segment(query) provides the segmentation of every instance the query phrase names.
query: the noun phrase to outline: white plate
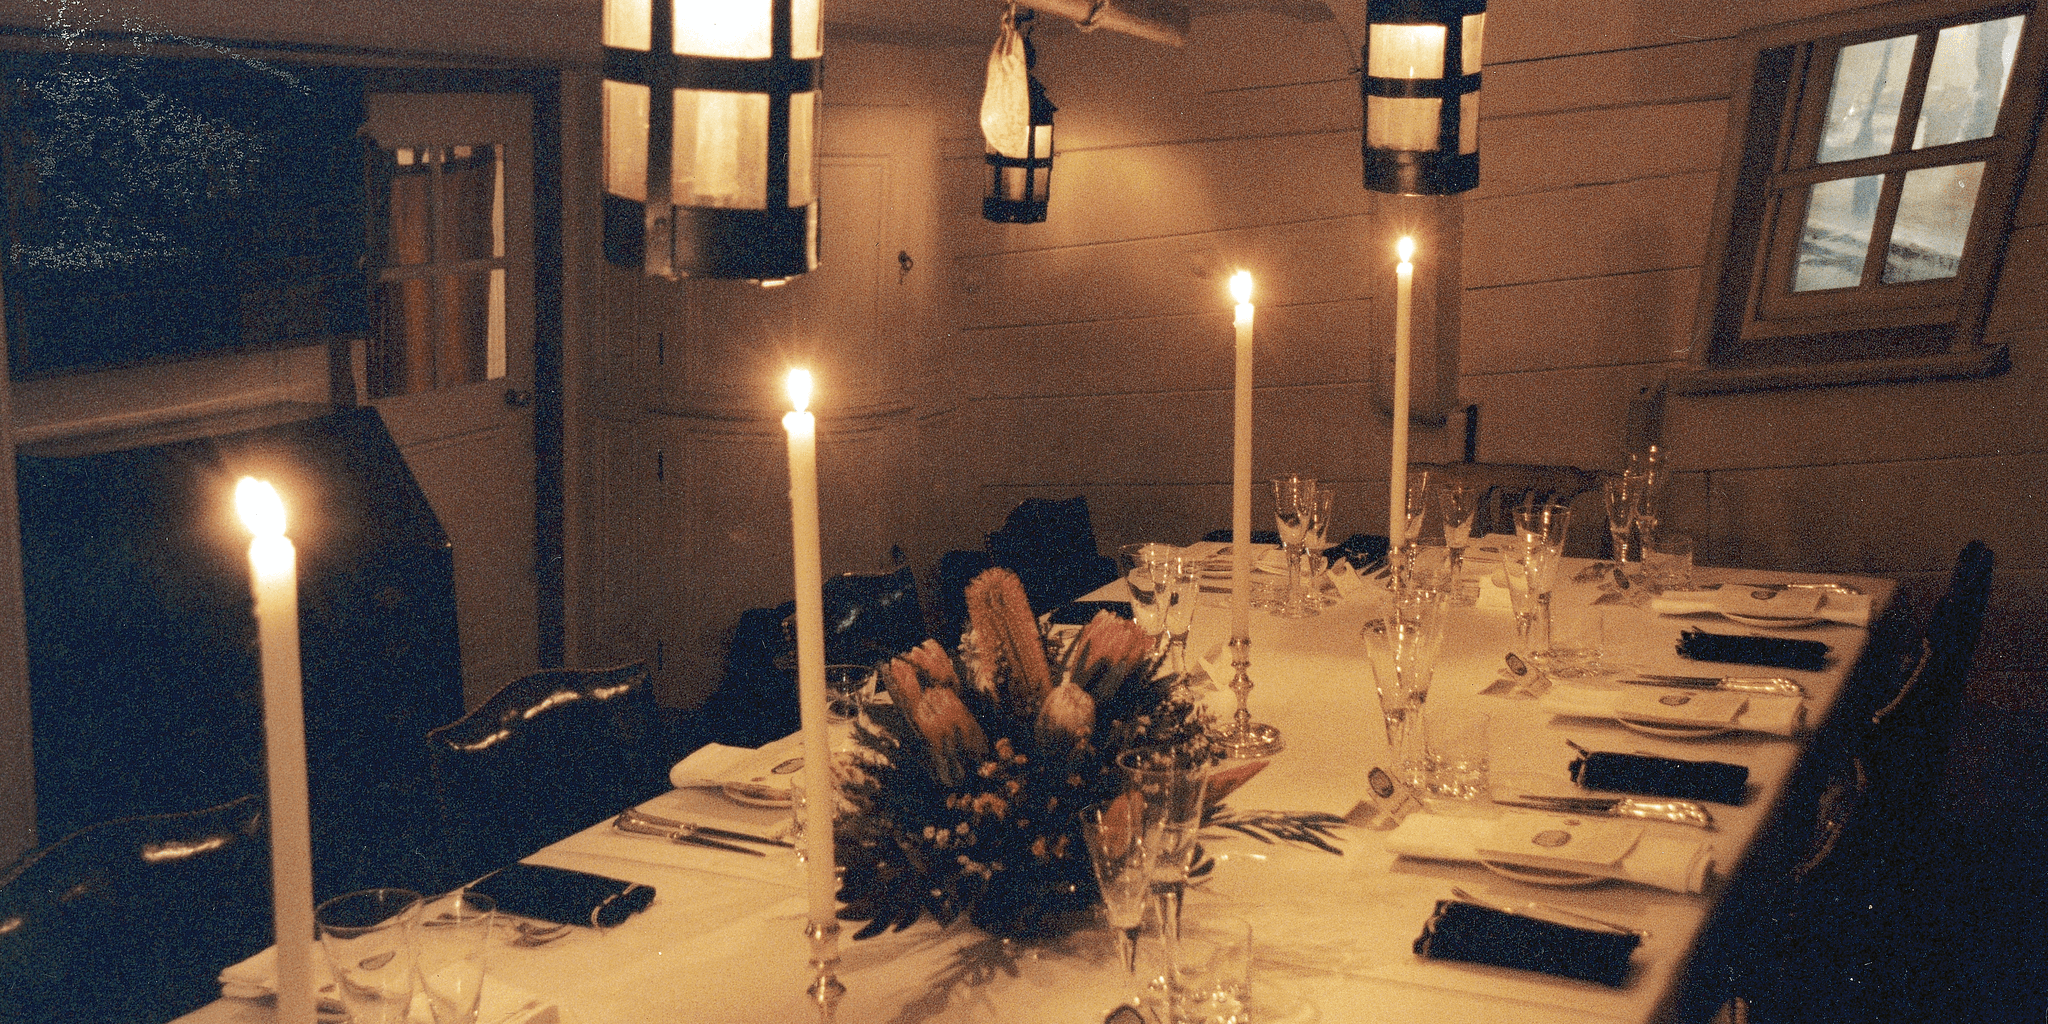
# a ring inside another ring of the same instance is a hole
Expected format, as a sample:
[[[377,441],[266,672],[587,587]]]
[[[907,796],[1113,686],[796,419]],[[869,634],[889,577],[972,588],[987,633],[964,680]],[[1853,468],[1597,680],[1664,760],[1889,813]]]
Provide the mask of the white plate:
[[[1617,722],[1625,728],[1647,735],[1664,738],[1683,739],[1700,739],[1725,735],[1736,731],[1733,727],[1656,723],[1617,718]]]
[[[1735,622],[1757,628],[1772,629],[1785,629],[1798,628],[1827,621],[1819,617],[1759,617],[1726,612],[1720,612],[1723,617]]]
[[[1492,873],[1511,880],[1542,886],[1557,887],[1583,887],[1611,880],[1606,876],[1594,875],[1562,870],[1511,864],[1481,859],[1480,864]]]

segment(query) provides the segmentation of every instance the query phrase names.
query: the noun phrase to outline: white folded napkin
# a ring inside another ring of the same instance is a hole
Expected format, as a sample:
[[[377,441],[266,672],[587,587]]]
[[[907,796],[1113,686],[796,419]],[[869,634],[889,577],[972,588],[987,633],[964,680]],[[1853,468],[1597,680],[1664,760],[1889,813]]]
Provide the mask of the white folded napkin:
[[[533,993],[489,973],[488,967],[481,993],[478,1024],[560,1024],[560,1011],[551,1003],[545,1003]],[[223,997],[249,999],[273,998],[276,987],[276,949],[270,947],[225,969],[219,975]],[[323,1016],[345,1018],[346,1013],[325,957],[315,948],[313,959],[319,1013]],[[409,1024],[432,1024],[432,1015],[425,998],[417,993],[408,1013]]]
[[[1387,847],[1398,855],[1422,859],[1474,862],[1483,860],[1515,866],[1538,867],[1622,880],[1683,893],[1703,892],[1714,862],[1714,847],[1710,842],[1649,832],[1638,825],[1609,820],[1517,813],[1494,819],[1418,812],[1411,814],[1386,836]],[[1574,857],[1565,853],[1572,846],[1595,851],[1594,855]]]
[[[1691,591],[1671,591],[1652,598],[1648,606],[1656,613],[1670,615],[1713,613],[1765,618],[1815,618],[1855,626],[1868,626],[1873,605],[1870,596],[1804,588],[1752,589],[1729,585],[1715,590]]]
[[[1504,584],[1498,582],[1490,576],[1480,578],[1478,593],[1475,607],[1482,610],[1507,612],[1512,615],[1512,604],[1509,593]]]
[[[1803,730],[1805,719],[1804,700],[1785,695],[1686,690],[1657,687],[1601,686],[1559,681],[1538,699],[1538,708],[1556,716],[1620,719],[1679,725],[1721,725],[1738,730],[1790,736]],[[1676,694],[1691,694],[1686,704],[1667,705],[1660,702]],[[1731,716],[1713,718],[1732,703],[1740,706]],[[1653,715],[1645,707],[1650,703],[1663,710]],[[1699,703],[1700,709],[1686,710],[1692,703]]]
[[[802,738],[800,733],[754,748],[709,744],[692,753],[672,767],[669,781],[677,788],[715,788],[770,802],[788,802],[792,790],[802,779]]]

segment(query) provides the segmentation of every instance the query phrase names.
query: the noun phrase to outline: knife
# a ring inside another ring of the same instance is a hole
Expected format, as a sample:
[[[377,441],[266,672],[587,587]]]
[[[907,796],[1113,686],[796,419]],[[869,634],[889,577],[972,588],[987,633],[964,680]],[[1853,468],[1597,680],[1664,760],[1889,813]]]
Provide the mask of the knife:
[[[622,819],[644,824],[715,838],[793,848],[794,844],[786,839],[730,830],[666,818],[634,808],[630,808],[620,814]]]
[[[1710,812],[1701,804],[1690,801],[1648,801],[1625,797],[1585,797],[1520,794],[1509,798],[1495,797],[1494,802],[1498,804],[1539,809],[1560,813],[1666,821],[1706,829],[1714,828]]]
[[[1646,674],[1620,681],[1629,684],[1732,691],[1805,697],[1805,691],[1799,683],[1782,677],[1707,677]]]
[[[658,826],[632,820],[622,816],[614,821],[614,827],[625,832],[655,836],[679,843],[696,845],[765,858],[766,852],[697,835],[689,831]]]

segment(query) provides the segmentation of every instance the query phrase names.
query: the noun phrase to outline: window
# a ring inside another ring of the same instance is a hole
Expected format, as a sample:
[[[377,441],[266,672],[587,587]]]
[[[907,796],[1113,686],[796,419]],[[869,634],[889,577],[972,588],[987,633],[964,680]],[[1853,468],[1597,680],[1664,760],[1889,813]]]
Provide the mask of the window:
[[[1981,344],[1982,322],[2035,128],[2043,50],[2029,4],[1966,7],[1952,1],[1892,4],[1831,18],[1760,30],[1744,38],[1750,73],[1732,100],[1731,139],[1740,144],[1724,169],[1694,341],[1696,368],[1677,383],[1680,390],[1692,392],[1993,374],[2006,369],[2005,349]]]
[[[504,222],[504,173],[502,147],[496,144],[470,145],[380,148],[373,158],[379,214],[372,223],[379,268],[375,293],[376,326],[367,349],[367,391],[375,399],[505,377],[505,299],[507,259]]]

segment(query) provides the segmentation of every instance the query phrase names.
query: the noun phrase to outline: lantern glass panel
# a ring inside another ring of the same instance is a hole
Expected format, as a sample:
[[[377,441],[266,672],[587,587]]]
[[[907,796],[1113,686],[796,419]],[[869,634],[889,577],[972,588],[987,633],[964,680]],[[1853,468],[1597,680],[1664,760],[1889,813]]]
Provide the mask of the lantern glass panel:
[[[1438,79],[1443,78],[1447,30],[1443,25],[1415,24],[1374,24],[1369,26],[1368,61],[1367,73],[1370,77],[1393,79]]]
[[[1369,146],[1380,149],[1414,151],[1431,151],[1437,148],[1440,131],[1441,100],[1436,98],[1395,98],[1368,96],[1366,107],[1366,140]]]
[[[801,207],[816,201],[816,151],[815,146],[817,91],[791,94],[789,157],[789,207]]]
[[[1477,131],[1479,122],[1479,94],[1475,92],[1460,95],[1459,131],[1458,153],[1465,155],[1476,153],[1478,149]]]
[[[1482,69],[1482,50],[1485,12],[1475,14],[1467,15],[1462,19],[1461,60],[1461,74],[1478,74]]]
[[[647,201],[647,173],[650,87],[646,85],[604,80],[602,94],[603,112],[605,189],[611,194],[642,203]]]
[[[644,52],[651,50],[651,0],[605,0],[603,26],[603,45],[611,48],[635,50]]]
[[[801,60],[822,58],[822,21],[820,0],[793,0],[793,11],[792,58]]]
[[[730,209],[766,209],[768,95],[761,93],[740,93],[711,90],[677,89],[675,99],[672,195],[676,205]]]
[[[743,59],[766,59],[771,57],[773,0],[674,0],[674,53],[681,55]]]

